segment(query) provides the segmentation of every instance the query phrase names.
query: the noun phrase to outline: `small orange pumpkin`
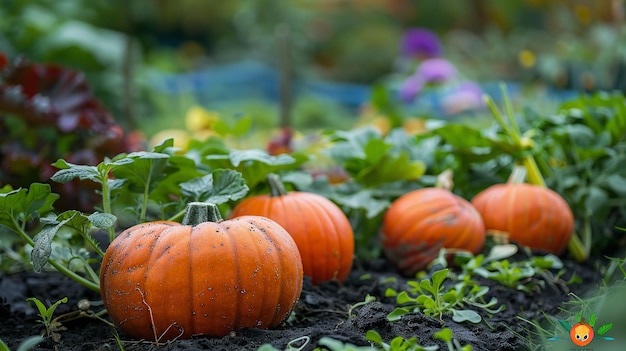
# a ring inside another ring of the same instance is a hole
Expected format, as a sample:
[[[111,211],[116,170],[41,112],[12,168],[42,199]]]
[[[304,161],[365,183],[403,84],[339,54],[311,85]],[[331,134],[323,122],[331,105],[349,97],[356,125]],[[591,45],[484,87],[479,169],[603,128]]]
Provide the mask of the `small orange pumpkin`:
[[[234,218],[244,215],[255,215],[267,217],[279,223],[294,239],[300,251],[302,258],[304,275],[311,277],[314,284],[335,279],[341,282],[345,280],[351,270],[354,253],[354,237],[350,222],[340,208],[331,201],[320,195],[312,193],[293,191],[287,193],[277,174],[270,174],[267,178],[270,189],[270,194],[257,195],[243,200],[234,208],[229,217]]]
[[[241,328],[270,328],[278,325],[287,317],[299,298],[302,287],[302,264],[296,244],[286,231],[272,220],[254,215],[223,221],[215,204],[189,203],[182,225],[176,222],[150,222],[134,226],[124,231],[114,240],[106,251],[100,273],[101,296],[111,319],[127,333],[135,338],[163,341],[200,334],[219,337]]]
[[[471,201],[481,215],[487,230],[495,230],[508,233],[509,240],[532,249],[558,254],[562,252],[566,247],[574,230],[574,219],[572,211],[566,201],[556,192],[548,188],[533,184],[521,183],[516,173],[524,171],[517,167],[513,172],[509,182],[501,184],[494,184],[476,195]]]
[[[404,274],[408,276],[413,275],[418,271],[427,267],[430,262],[437,257],[441,248],[469,251],[476,254],[483,248],[485,240],[485,227],[479,214],[473,206],[466,200],[446,189],[440,188],[424,188],[409,192],[393,202],[384,215],[381,231],[381,241],[386,257]]]

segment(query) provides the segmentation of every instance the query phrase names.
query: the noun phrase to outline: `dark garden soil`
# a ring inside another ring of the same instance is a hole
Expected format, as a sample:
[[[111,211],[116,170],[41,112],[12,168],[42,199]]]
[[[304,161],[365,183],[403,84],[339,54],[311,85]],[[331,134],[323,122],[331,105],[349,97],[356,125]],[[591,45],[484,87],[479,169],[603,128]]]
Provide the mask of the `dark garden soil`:
[[[188,340],[180,340],[158,345],[152,342],[132,340],[120,331],[119,336],[125,350],[255,350],[263,344],[268,343],[281,350],[292,340],[305,336],[311,338],[305,350],[312,350],[324,336],[355,345],[370,345],[364,336],[369,329],[376,330],[388,343],[394,336],[417,337],[421,345],[439,344],[441,350],[447,350],[446,345],[433,338],[433,334],[443,327],[439,320],[419,313],[405,315],[399,322],[390,322],[385,318],[396,306],[394,298],[384,298],[385,290],[389,287],[399,290],[406,286],[407,279],[400,276],[385,260],[379,259],[355,265],[352,273],[342,286],[334,281],[313,287],[307,279],[300,299],[289,322],[274,330],[240,330],[222,338],[198,336]],[[597,288],[599,282],[598,275],[590,264],[581,265],[565,260],[566,274],[557,279],[547,282],[541,291],[529,295],[513,289],[508,289],[488,281],[482,283],[492,286],[488,294],[507,306],[505,310],[490,317],[478,311],[488,322],[456,324],[450,317],[444,316],[444,326],[451,328],[455,337],[462,345],[471,344],[474,350],[527,350],[527,341],[515,333],[526,335],[531,326],[515,316],[522,316],[529,320],[544,320],[542,313],[556,315],[565,302],[571,299],[570,292],[582,296],[587,292]],[[82,299],[97,301],[100,296],[57,274],[38,274],[27,272],[0,277],[0,337],[14,351],[21,341],[29,336],[38,334],[41,329],[36,312],[25,300],[29,297],[36,297],[48,304],[67,296],[70,302],[59,306],[55,315],[77,311],[77,302]],[[93,318],[85,317],[62,323],[66,330],[59,331],[60,339],[57,343],[49,337],[33,350],[119,350],[113,329],[103,322]],[[352,318],[348,314],[349,307],[364,300],[367,294],[375,296],[377,300],[354,309]],[[575,271],[585,283],[569,285],[564,284]],[[387,283],[389,277],[396,277],[396,282]],[[95,306],[92,310],[99,311],[102,307]]]

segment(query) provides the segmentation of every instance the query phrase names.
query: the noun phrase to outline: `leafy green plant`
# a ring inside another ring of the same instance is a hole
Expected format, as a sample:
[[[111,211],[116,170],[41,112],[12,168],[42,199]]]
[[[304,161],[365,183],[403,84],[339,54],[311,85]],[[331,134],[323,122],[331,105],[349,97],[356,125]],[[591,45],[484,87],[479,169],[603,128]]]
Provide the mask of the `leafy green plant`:
[[[60,323],[54,321],[53,316],[56,309],[61,303],[67,303],[68,299],[67,297],[58,300],[48,307],[46,307],[44,303],[35,297],[31,297],[26,300],[34,303],[38,311],[38,313],[41,319],[37,320],[44,326],[45,330],[45,334],[47,337],[51,337],[56,341],[60,340],[60,336],[57,332],[63,328]]]
[[[444,286],[444,282],[449,276],[449,269],[445,268],[434,272],[430,279],[423,279],[419,281],[408,281],[409,290],[398,292],[390,288],[385,293],[386,297],[395,296],[397,304],[402,306],[395,309],[386,317],[391,321],[398,321],[405,315],[410,313],[421,312],[427,315],[436,317],[443,323],[443,314],[450,314],[455,322],[465,322],[478,323],[483,319],[475,310],[464,308],[468,305],[492,314],[500,311],[504,308],[504,304],[495,309],[491,309],[499,303],[494,297],[485,302],[485,295],[490,291],[488,287],[477,285],[469,279]]]
[[[379,346],[382,350],[389,351],[434,351],[439,349],[439,347],[435,345],[431,346],[422,346],[418,344],[418,339],[414,337],[406,339],[400,336],[395,337],[388,343],[384,342],[380,334],[373,330],[369,330],[366,334],[366,339],[375,344]]]
[[[511,262],[505,259],[490,262],[484,266],[475,268],[474,273],[482,277],[496,281],[506,287],[513,288],[529,293],[541,288],[545,285],[545,281],[539,279],[550,269],[561,269],[563,265],[559,258],[553,255],[547,255],[543,257],[537,256],[524,260]],[[477,257],[478,262],[481,257]]]
[[[416,181],[425,173],[425,166],[413,137],[408,135],[401,129],[396,129],[386,136],[370,126],[349,131],[334,131],[327,134],[331,145],[323,151],[338,166],[349,174],[349,180],[341,184],[331,185],[322,181],[315,182],[304,189],[321,194],[337,203],[344,209],[354,228],[356,244],[356,256],[362,258],[378,257],[381,248],[373,243],[378,231],[382,215],[393,199],[398,197],[410,189],[420,186]]]

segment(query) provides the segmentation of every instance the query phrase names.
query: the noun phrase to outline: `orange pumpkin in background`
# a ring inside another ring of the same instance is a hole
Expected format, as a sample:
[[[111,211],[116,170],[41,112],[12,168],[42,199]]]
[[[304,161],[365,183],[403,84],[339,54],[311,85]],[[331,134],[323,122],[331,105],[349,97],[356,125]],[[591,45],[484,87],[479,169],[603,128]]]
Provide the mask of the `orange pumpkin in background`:
[[[182,225],[176,222],[150,222],[134,226],[121,233],[110,245],[104,256],[100,274],[101,296],[111,319],[132,337],[156,341],[188,338],[197,334],[222,337],[239,328],[272,328],[286,319],[299,298],[303,280],[301,259],[296,245],[291,237],[280,225],[265,217],[251,216],[223,221],[215,204],[190,203]]]
[[[487,230],[495,230],[508,233],[509,240],[530,248],[555,254],[561,253],[566,247],[574,230],[575,223],[573,214],[567,202],[556,192],[548,188],[537,185],[510,181],[506,183],[493,185],[475,196],[471,201],[481,215]]]
[[[480,215],[472,205],[466,200],[444,188],[423,188],[408,193],[395,200],[384,215],[381,231],[381,241],[386,257],[405,275],[410,276],[427,267],[430,262],[437,257],[441,248],[467,251],[477,254],[483,247],[485,240],[485,228]]]
[[[295,191],[287,192],[277,174],[270,174],[267,178],[271,193],[249,197],[238,204],[232,211],[229,218],[236,218],[243,215],[254,215],[267,217],[280,224],[293,238],[299,248],[302,259],[304,275],[312,278],[312,283],[316,284],[335,279],[342,282],[346,279],[351,270],[354,253],[354,234],[350,223],[348,219],[339,207],[329,200],[319,194]]]

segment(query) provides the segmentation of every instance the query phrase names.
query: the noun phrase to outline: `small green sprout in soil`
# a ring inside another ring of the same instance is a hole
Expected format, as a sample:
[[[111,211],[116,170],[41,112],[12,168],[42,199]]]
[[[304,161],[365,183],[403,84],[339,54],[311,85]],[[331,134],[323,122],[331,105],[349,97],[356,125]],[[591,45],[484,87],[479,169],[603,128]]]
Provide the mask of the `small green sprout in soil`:
[[[411,313],[420,312],[432,317],[436,317],[444,324],[443,315],[451,315],[454,322],[464,322],[479,323],[483,318],[475,310],[464,308],[468,305],[482,310],[490,314],[498,313],[504,309],[504,305],[493,309],[498,303],[497,299],[493,298],[488,301],[484,299],[489,290],[488,287],[479,285],[469,280],[459,281],[449,285],[444,285],[444,281],[450,277],[450,270],[446,268],[434,272],[430,279],[423,279],[419,281],[409,281],[410,290],[399,292],[390,288],[384,293],[388,297],[395,296],[397,304],[402,306],[395,309],[388,316],[388,320],[393,321],[400,320],[402,316]]]
[[[48,307],[46,307],[44,303],[35,297],[31,297],[26,300],[34,303],[38,311],[40,318],[39,322],[44,325],[45,331],[45,335],[48,337],[52,337],[53,340],[57,342],[59,341],[61,336],[58,332],[64,330],[64,328],[60,322],[53,320],[53,316],[56,309],[61,303],[67,303],[68,299],[67,297],[58,300]]]

